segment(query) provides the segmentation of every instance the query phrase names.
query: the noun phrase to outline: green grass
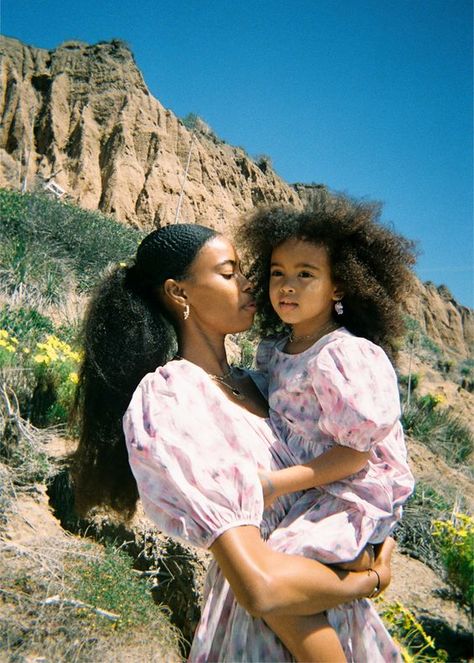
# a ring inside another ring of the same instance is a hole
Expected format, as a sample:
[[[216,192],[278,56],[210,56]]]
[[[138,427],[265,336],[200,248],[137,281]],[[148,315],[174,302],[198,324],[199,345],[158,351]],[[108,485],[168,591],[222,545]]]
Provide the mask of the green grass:
[[[440,407],[437,403],[436,398],[429,395],[413,400],[410,405],[404,409],[402,421],[405,432],[424,444],[430,449],[439,455],[451,466],[459,466],[466,463],[474,449],[474,437],[470,429],[459,416],[452,413],[449,409]]]
[[[87,211],[73,205],[56,200],[44,194],[22,194],[12,191],[0,189],[0,276],[2,289],[11,296],[21,294],[22,290],[28,289],[32,294],[46,302],[57,303],[66,290],[76,286],[80,292],[89,292],[107,265],[114,262],[127,261],[134,253],[145,232],[122,224],[98,212]]]

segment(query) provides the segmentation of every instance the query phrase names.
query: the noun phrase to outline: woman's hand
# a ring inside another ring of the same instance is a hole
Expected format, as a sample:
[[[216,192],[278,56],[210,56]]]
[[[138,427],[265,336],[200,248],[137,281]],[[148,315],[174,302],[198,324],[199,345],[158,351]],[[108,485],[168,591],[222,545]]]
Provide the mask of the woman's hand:
[[[374,563],[372,568],[378,573],[380,580],[380,588],[377,593],[377,596],[388,587],[391,581],[391,562],[393,553],[396,547],[396,541],[391,537],[387,537],[382,543],[374,546],[375,558]]]

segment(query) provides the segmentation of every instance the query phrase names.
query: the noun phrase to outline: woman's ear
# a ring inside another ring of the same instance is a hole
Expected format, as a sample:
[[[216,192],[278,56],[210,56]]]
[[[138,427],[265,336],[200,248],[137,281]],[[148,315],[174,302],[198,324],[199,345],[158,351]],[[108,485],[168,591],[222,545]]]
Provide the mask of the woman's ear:
[[[181,306],[185,305],[187,301],[187,296],[185,290],[179,282],[175,280],[170,278],[165,281],[163,285],[163,293],[166,298],[171,302],[175,304],[179,304]]]
[[[337,285],[334,288],[332,297],[334,301],[339,301],[344,298],[345,293],[341,286]]]

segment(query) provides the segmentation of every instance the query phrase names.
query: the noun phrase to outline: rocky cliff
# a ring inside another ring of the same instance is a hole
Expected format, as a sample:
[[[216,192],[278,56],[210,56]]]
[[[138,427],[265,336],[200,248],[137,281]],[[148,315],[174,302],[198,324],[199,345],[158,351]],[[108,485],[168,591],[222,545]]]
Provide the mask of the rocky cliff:
[[[0,104],[0,187],[31,190],[52,182],[66,192],[67,198],[84,207],[110,213],[123,222],[146,228],[174,221],[187,164],[189,168],[180,213],[180,220],[204,223],[222,230],[241,214],[263,203],[289,204],[300,209],[317,198],[325,188],[322,184],[287,184],[272,170],[270,158],[253,161],[243,149],[233,147],[218,139],[204,123],[198,123],[194,134],[169,110],[151,95],[129,49],[119,40],[91,45],[68,41],[52,51],[30,47],[14,39],[0,38],[0,72],[3,94]],[[474,346],[474,312],[457,304],[446,289],[420,283],[415,294],[407,303],[407,312],[419,322],[420,330],[449,353],[463,357],[469,356]]]
[[[51,178],[76,202],[84,207],[113,214],[122,221],[145,227],[173,221],[192,140],[192,146],[188,177],[180,215],[181,219],[221,227],[257,204],[279,202],[301,207],[302,202],[294,189],[276,175],[267,161],[258,166],[243,150],[226,144],[205,128],[199,128],[194,137],[178,118],[151,95],[129,49],[120,41],[91,45],[68,41],[52,51],[29,47],[14,39],[2,38],[0,46],[0,75],[4,95],[0,112],[2,117],[0,186],[18,188],[25,182],[30,189],[35,181],[46,182]]]

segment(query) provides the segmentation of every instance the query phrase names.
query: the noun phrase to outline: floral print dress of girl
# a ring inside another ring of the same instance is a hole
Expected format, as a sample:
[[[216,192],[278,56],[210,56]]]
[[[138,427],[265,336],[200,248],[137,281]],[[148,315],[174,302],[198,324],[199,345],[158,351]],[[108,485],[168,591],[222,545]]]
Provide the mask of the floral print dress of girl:
[[[229,400],[203,370],[186,360],[170,362],[144,378],[136,390],[124,418],[124,429],[130,460],[145,511],[154,524],[164,533],[201,548],[207,548],[227,529],[241,525],[252,525],[260,528],[262,536],[274,550],[286,552],[284,535],[274,545],[273,538],[285,516],[295,523],[302,512],[300,506],[301,493],[284,496],[263,512],[263,496],[257,472],[280,469],[298,462],[285,443],[274,435],[268,420],[253,415]],[[263,620],[251,617],[235,600],[229,585],[215,563],[211,563],[206,582],[201,619],[196,631],[189,658],[191,663],[238,663],[242,662],[265,663],[290,662],[294,659]],[[378,663],[400,660],[399,653],[370,601],[362,600],[328,611],[328,617],[337,630],[349,661]],[[298,554],[313,553],[309,530]],[[286,528],[293,551],[298,549],[290,527]]]
[[[288,354],[283,351],[287,337],[261,341],[257,354],[257,367],[267,376],[269,393],[270,417],[273,427],[302,464],[313,459],[338,444],[363,452],[371,451],[366,467],[349,477],[306,492],[299,505],[306,507],[297,521],[292,522],[290,534],[282,528],[274,534],[275,541],[285,537],[285,550],[293,553],[293,545],[288,537],[294,538],[294,551],[302,552],[301,539],[308,530],[308,522],[313,524],[311,550],[303,548],[305,554],[326,563],[346,562],[355,559],[367,543],[380,543],[390,534],[401,515],[402,505],[413,491],[414,480],[407,463],[407,455],[400,418],[400,404],[396,373],[382,348],[363,338],[353,336],[344,327],[324,336],[309,348],[298,354]]]

